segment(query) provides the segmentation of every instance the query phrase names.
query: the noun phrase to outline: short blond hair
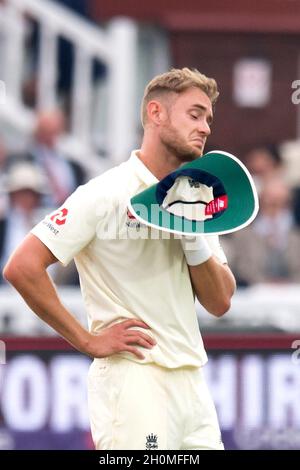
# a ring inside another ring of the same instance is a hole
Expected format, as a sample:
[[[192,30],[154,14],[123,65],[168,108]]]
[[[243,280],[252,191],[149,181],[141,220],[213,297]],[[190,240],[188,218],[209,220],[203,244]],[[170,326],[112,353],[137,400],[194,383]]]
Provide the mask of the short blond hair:
[[[167,72],[153,78],[146,87],[142,101],[141,110],[141,119],[143,127],[145,126],[147,119],[147,104],[153,99],[161,97],[170,92],[174,92],[179,94],[190,88],[195,87],[201,89],[210,99],[214,105],[219,95],[217,84],[215,80],[201,73],[196,69],[190,69],[186,67],[181,69],[176,69],[174,68]]]

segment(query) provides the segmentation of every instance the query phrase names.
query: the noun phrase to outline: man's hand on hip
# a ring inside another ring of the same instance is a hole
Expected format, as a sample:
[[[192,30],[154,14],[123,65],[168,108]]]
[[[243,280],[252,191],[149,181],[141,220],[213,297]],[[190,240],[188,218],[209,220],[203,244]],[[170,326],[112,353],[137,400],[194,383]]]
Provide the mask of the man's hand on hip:
[[[90,335],[90,339],[87,346],[87,354],[95,358],[106,357],[121,352],[130,352],[140,359],[144,359],[143,354],[134,345],[141,346],[150,350],[157,342],[149,335],[139,330],[131,329],[134,327],[149,329],[148,325],[141,321],[136,319],[128,319],[105,329],[96,335],[94,334]]]

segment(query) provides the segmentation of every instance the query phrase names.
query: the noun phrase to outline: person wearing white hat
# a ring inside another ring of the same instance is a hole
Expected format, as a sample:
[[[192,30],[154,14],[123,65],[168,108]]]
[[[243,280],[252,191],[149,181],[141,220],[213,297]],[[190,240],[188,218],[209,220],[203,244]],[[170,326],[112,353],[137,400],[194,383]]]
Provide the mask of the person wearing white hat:
[[[79,188],[65,203],[36,226],[10,259],[3,274],[18,290],[32,309],[78,350],[94,358],[89,374],[88,396],[92,434],[96,449],[224,449],[215,409],[205,383],[202,369],[207,359],[198,325],[194,302],[196,296],[208,312],[218,317],[228,311],[235,288],[235,282],[217,237],[199,236],[191,247],[188,239],[180,240],[172,235],[167,237],[158,230],[154,231],[155,237],[145,236],[144,228],[128,210],[128,202],[133,196],[157,183],[182,164],[202,156],[213,115],[212,108],[218,95],[216,82],[197,71],[185,68],[172,70],[153,79],[146,88],[142,106],[143,140],[140,150],[132,152],[130,159]],[[62,304],[46,272],[47,267],[58,260],[66,266],[75,257],[89,320],[89,331],[85,330]],[[114,237],[105,230],[115,224]]]
[[[29,162],[23,161],[25,162],[19,161],[21,162],[14,163],[10,169],[7,176],[7,180],[5,186],[6,191],[11,194],[23,190],[29,190],[39,195],[48,194],[47,186],[47,182],[45,176],[39,168]]]
[[[41,217],[43,213],[42,208],[43,208],[42,199],[47,192],[47,187],[46,180],[38,168],[29,163],[23,162],[13,164],[6,176],[3,183],[4,189],[8,199],[8,206],[3,216],[0,221],[0,265],[2,268],[11,254]]]

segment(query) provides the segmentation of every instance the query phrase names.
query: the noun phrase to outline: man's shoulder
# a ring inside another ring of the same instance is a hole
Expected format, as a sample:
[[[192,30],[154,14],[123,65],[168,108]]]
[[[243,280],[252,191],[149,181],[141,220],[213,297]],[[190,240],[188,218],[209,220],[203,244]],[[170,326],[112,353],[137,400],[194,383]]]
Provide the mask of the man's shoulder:
[[[81,187],[83,191],[87,194],[92,193],[90,194],[101,196],[105,196],[106,198],[110,198],[114,195],[121,194],[122,191],[129,188],[132,177],[132,173],[130,170],[129,160],[107,170],[103,173],[89,180],[86,184]]]

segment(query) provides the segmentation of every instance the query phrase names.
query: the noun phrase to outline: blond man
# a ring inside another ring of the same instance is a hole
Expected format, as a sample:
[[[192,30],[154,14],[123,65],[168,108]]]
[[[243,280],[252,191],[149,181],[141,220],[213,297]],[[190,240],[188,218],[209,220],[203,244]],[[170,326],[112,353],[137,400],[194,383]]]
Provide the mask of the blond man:
[[[139,225],[126,208],[129,198],[156,183],[185,162],[191,161],[202,155],[213,117],[213,107],[218,95],[216,82],[197,71],[185,68],[172,70],[153,79],[146,88],[142,104],[143,141],[139,150],[133,151],[128,161],[112,169],[77,189],[60,208],[35,227],[12,256],[4,271],[5,276],[21,294],[31,309],[81,352],[94,358],[89,373],[89,409],[92,433],[96,449],[223,449],[215,408],[203,378],[202,368],[207,360],[198,326],[194,302],[194,295],[210,314],[220,317],[228,310],[235,287],[235,282],[217,237],[198,237],[196,247],[191,251],[186,249],[186,241],[172,237],[138,237]],[[89,321],[89,331],[82,327],[62,304],[46,271],[48,266],[58,261],[65,265],[75,258]],[[104,230],[116,217],[119,213],[117,227],[112,237]]]

